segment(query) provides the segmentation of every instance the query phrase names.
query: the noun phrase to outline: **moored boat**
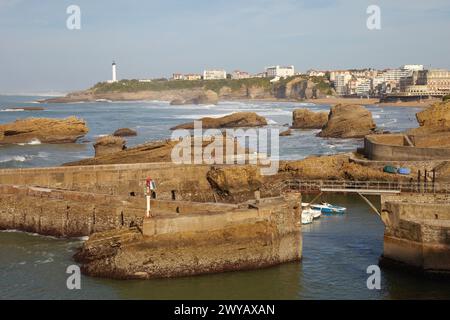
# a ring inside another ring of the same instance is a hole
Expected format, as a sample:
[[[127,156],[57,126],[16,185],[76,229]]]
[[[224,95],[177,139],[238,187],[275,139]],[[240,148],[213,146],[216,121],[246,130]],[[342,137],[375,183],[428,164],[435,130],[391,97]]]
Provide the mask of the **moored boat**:
[[[312,204],[311,207],[313,209],[319,210],[322,212],[320,213],[330,214],[337,213],[339,214],[344,213],[346,212],[346,208],[344,207],[333,205],[332,205],[328,203],[323,203],[321,204]]]
[[[322,214],[321,210],[312,208],[310,203],[302,203],[302,210],[307,210],[313,215],[313,219],[319,219]]]
[[[301,223],[304,224],[308,224],[312,223],[314,218],[314,214],[311,209],[304,209],[303,211],[302,209],[301,219]]]

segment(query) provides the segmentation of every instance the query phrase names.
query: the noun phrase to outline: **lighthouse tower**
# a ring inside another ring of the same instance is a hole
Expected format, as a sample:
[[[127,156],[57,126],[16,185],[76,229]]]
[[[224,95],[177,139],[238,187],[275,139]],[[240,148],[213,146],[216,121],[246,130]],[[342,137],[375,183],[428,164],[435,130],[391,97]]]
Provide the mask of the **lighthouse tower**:
[[[117,82],[116,66],[115,60],[114,62],[113,60],[112,67],[112,81],[110,82]]]

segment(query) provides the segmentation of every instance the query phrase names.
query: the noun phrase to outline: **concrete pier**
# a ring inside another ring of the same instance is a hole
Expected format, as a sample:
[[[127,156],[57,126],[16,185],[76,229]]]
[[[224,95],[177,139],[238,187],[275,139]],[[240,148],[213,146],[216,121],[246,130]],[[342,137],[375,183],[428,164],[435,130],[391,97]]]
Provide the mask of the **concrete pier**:
[[[410,268],[422,272],[450,276],[450,196],[433,194],[402,194],[400,195],[382,195],[382,209],[381,216],[385,225],[384,244],[384,249],[381,263],[385,265],[395,265]]]

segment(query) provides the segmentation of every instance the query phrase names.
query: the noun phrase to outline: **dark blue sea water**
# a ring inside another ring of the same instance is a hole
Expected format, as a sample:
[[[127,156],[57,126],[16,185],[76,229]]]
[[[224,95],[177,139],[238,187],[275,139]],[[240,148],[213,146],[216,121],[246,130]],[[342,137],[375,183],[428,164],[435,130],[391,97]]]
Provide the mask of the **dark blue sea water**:
[[[119,281],[82,277],[81,290],[68,290],[66,286],[66,267],[74,263],[71,256],[82,242],[76,239],[65,240],[11,231],[0,232],[0,299],[131,299],[359,299],[435,299],[450,298],[450,287],[447,283],[392,270],[381,270],[381,290],[369,290],[366,285],[368,266],[377,264],[382,251],[383,239],[383,223],[358,196],[347,196],[333,195],[323,200],[347,207],[348,213],[337,216],[324,216],[310,225],[303,226],[303,261],[298,263],[291,263],[260,270],[180,278],[143,281]],[[170,137],[169,127],[204,116],[215,116],[228,114],[234,111],[254,111],[268,118],[271,126],[283,129],[283,124],[290,124],[292,109],[306,107],[315,110],[328,110],[329,106],[320,106],[286,102],[223,102],[216,106],[171,106],[165,102],[133,102],[62,104],[41,105],[33,103],[38,97],[0,96],[0,121],[4,123],[27,117],[55,117],[59,118],[75,115],[87,121],[90,131],[85,140],[91,141],[68,145],[26,145],[0,146],[0,167],[21,167],[52,166],[93,155],[92,141],[101,135],[109,134],[119,127],[129,127],[138,130],[138,136],[128,139],[128,145]],[[315,137],[317,130],[295,131],[293,136],[280,138],[280,157],[284,159],[299,159],[311,154],[328,154],[353,150],[362,143],[357,140],[323,139]],[[392,131],[397,131],[416,126],[414,114],[420,109],[412,108],[369,107],[379,127]],[[43,106],[47,110],[34,112],[20,111],[1,111],[19,106]]]

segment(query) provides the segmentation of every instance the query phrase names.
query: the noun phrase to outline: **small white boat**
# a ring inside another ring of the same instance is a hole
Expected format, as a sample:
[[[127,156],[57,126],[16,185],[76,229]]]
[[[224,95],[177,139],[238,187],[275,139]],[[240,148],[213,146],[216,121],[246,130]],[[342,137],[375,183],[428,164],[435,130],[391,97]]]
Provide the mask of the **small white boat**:
[[[321,210],[319,209],[312,208],[310,205],[310,203],[302,203],[302,209],[303,211],[307,210],[313,215],[313,219],[319,219],[322,214]]]
[[[304,224],[309,224],[313,222],[314,216],[312,212],[308,209],[304,210],[303,209],[301,216],[301,223]]]

